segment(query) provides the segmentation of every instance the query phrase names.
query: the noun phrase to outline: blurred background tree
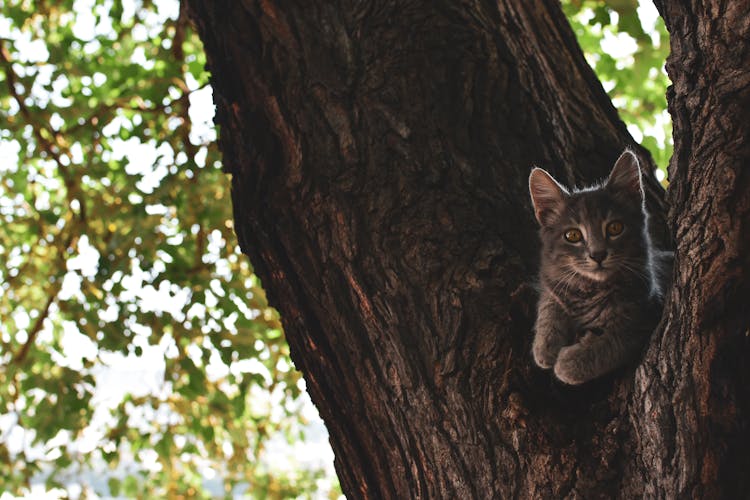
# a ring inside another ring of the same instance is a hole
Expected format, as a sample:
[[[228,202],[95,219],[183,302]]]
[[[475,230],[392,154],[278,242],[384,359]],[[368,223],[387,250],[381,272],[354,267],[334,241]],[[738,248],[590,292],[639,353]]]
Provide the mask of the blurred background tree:
[[[236,246],[228,187],[215,142],[210,91],[201,44],[177,0],[133,1],[84,0],[55,2],[5,1],[0,16],[0,256],[0,489],[13,495],[52,490],[57,496],[249,496],[257,498],[335,497],[341,494],[332,471],[330,450],[321,441],[307,448],[310,460],[296,460],[293,446],[321,424],[304,393],[304,383],[290,361],[277,313],[270,307],[249,263]],[[664,170],[671,154],[671,126],[665,108],[667,34],[652,5],[633,1],[565,0],[563,4],[582,47],[630,129]]]
[[[667,111],[665,94],[669,81],[664,68],[664,63],[669,52],[669,38],[663,21],[651,0],[563,0],[562,4],[588,62],[595,71],[632,136],[650,151],[659,170],[657,177],[666,185],[666,168],[673,151],[671,119]]]
[[[298,441],[305,426],[303,383],[291,364],[277,313],[270,308],[246,258],[238,250],[233,232],[227,179],[221,172],[203,51],[178,2],[5,2],[0,19],[0,83],[2,160],[0,256],[0,299],[2,366],[0,370],[0,490],[22,493],[37,481],[49,488],[117,495],[154,497],[175,493],[204,496],[212,478],[220,493],[277,498],[336,490],[319,466],[284,472],[266,460],[268,442],[279,435]]]

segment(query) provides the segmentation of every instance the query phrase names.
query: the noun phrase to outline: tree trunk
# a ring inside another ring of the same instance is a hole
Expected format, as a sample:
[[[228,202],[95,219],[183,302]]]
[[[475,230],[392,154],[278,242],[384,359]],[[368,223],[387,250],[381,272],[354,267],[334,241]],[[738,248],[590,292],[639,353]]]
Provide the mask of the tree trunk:
[[[657,331],[637,375],[631,410],[639,466],[649,473],[642,475],[648,497],[747,498],[750,494],[750,236],[750,54],[750,2],[724,2],[714,1],[656,2],[670,32],[672,50],[666,66],[673,84],[667,96],[674,125],[675,152],[669,166],[669,221],[676,247],[674,282],[663,317],[664,328]]]
[[[741,362],[748,355],[747,314],[740,309],[748,290],[748,238],[741,233],[748,219],[748,192],[747,79],[738,87],[732,74],[747,76],[747,17],[740,12],[707,10],[694,18],[681,6],[662,6],[673,34],[673,46],[692,56],[684,66],[675,54],[669,68],[676,85],[670,105],[675,118],[676,152],[671,165],[670,218],[679,267],[661,328],[655,335],[642,363],[580,388],[565,387],[534,367],[529,354],[534,310],[538,240],[526,180],[532,164],[542,166],[570,184],[585,184],[604,177],[621,150],[632,141],[582,54],[557,2],[550,0],[362,2],[188,0],[209,59],[225,168],[231,174],[237,236],[282,318],[294,362],[304,374],[310,394],[328,428],[342,487],[349,498],[520,498],[709,494],[749,488],[739,471],[748,464],[748,372]],[[654,235],[664,244],[669,240],[660,188],[652,175],[647,180]],[[731,54],[736,65],[723,67],[716,55]],[[718,48],[702,23],[723,37]]]

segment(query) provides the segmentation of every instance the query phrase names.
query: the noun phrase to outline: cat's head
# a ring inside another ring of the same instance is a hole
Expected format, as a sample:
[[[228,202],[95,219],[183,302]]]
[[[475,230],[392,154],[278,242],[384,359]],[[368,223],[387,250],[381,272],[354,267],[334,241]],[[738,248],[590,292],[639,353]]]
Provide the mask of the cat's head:
[[[647,243],[644,231],[645,219],[643,208],[644,196],[638,159],[633,152],[626,150],[616,162],[607,180],[602,185],[580,190],[568,191],[549,174],[540,168],[532,169],[529,180],[530,193],[536,217],[541,226],[541,237],[543,245],[542,266],[553,277],[559,279],[576,276],[582,276],[590,280],[603,282],[619,275],[643,274],[647,257]]]

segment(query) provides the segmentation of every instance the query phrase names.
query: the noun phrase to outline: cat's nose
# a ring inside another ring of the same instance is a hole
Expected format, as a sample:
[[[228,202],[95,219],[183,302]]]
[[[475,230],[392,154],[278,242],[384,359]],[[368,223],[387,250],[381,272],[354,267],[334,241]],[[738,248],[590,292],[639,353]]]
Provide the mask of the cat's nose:
[[[606,250],[595,250],[597,251],[590,252],[589,255],[597,264],[601,264],[607,256],[607,254],[608,254]]]

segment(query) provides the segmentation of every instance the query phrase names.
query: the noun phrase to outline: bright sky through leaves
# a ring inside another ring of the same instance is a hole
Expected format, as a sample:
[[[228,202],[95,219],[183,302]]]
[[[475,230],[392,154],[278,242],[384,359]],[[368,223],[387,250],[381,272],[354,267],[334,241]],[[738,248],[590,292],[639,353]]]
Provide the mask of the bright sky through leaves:
[[[0,18],[2,45],[0,96],[2,108],[0,215],[4,220],[0,251],[6,264],[1,271],[0,306],[3,367],[0,371],[0,453],[7,458],[0,467],[4,490],[22,492],[35,483],[76,493],[161,496],[170,492],[221,492],[279,497],[295,492],[331,491],[331,455],[327,447],[305,462],[301,449],[280,445],[279,438],[297,439],[315,413],[302,395],[303,382],[291,367],[277,314],[270,307],[232,233],[228,180],[220,171],[211,99],[200,43],[173,0],[147,5],[78,0],[34,11],[29,3],[7,3]]]

